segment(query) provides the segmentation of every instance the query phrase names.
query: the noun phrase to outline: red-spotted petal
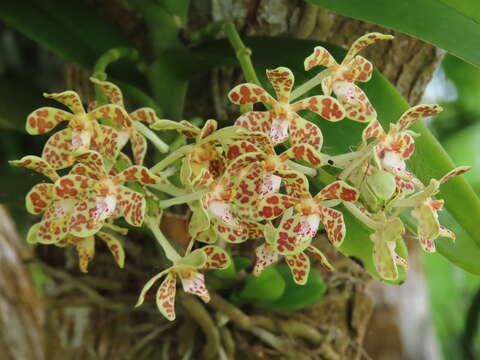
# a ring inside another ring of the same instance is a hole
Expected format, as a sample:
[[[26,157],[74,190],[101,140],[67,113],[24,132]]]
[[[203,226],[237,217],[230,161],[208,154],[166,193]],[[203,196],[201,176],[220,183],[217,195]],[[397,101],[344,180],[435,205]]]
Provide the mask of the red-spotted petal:
[[[192,181],[192,185],[194,188],[204,186],[204,187],[208,187],[209,186],[215,182],[215,177],[206,169],[202,169],[199,175]]]
[[[97,79],[93,77],[89,78],[92,82],[100,87],[110,101],[111,102],[118,105],[124,108],[123,95],[120,89],[114,84],[110,82],[106,81],[102,81]]]
[[[144,197],[140,194],[128,188],[123,186],[118,186],[118,202],[117,204],[119,213],[123,216],[128,223],[133,226],[141,226],[143,222],[145,217],[146,205],[146,201]]]
[[[360,122],[369,122],[376,119],[377,115],[375,110],[363,90],[354,84],[346,81],[338,81],[333,84],[334,92],[344,109],[346,114],[346,117],[352,120]]]
[[[98,179],[103,179],[107,178],[107,175],[103,158],[98,152],[92,151],[87,151],[78,155],[75,159],[80,163],[87,167],[91,173],[96,173]]]
[[[199,136],[200,139],[203,139],[214,133],[216,130],[218,125],[216,120],[210,119],[208,120],[207,120],[202,129]]]
[[[121,152],[120,152],[117,158],[117,160],[111,169],[109,173],[110,176],[114,176],[121,172],[123,168],[124,169],[132,166],[133,164],[129,157],[125,154]]]
[[[278,228],[277,236],[275,244],[277,252],[283,255],[290,255],[297,254],[302,251],[308,246],[309,246],[312,238],[317,233],[320,220],[319,216],[315,214],[309,215],[307,216],[299,214],[292,216],[290,212],[286,212],[282,218],[281,222]]]
[[[276,102],[264,89],[257,85],[248,83],[244,83],[236,86],[229,92],[228,97],[232,103],[240,105],[250,104],[254,104],[259,102],[263,102],[273,106]]]
[[[256,258],[255,266],[253,270],[253,275],[258,276],[263,272],[265,268],[277,262],[278,260],[278,254],[266,244],[263,244],[257,248],[255,252]]]
[[[248,230],[244,229],[239,226],[232,226],[212,218],[212,225],[217,235],[227,242],[230,243],[236,244],[244,242],[248,239]]]
[[[10,165],[17,166],[22,166],[35,171],[49,178],[50,180],[55,181],[59,178],[58,174],[56,172],[49,163],[40,157],[36,156],[29,155],[22,158],[23,159],[17,160],[9,161]]]
[[[314,198],[317,203],[329,199],[338,199],[344,201],[352,202],[358,200],[359,193],[356,189],[346,183],[342,181],[337,181],[328,185],[321,190]]]
[[[121,106],[113,104],[108,104],[99,107],[88,113],[88,117],[92,120],[96,120],[101,118],[105,118],[110,120],[114,126],[120,126],[123,128],[131,128],[133,125],[132,119],[131,119],[126,111]]]
[[[373,66],[370,61],[359,55],[355,57],[350,65],[352,72],[353,77],[352,81],[368,82],[370,80],[373,73]]]
[[[58,109],[50,107],[42,107],[32,112],[27,118],[26,127],[26,131],[31,135],[43,134],[53,129],[56,125],[65,120],[70,121],[73,117],[73,115],[65,111]]]
[[[156,123],[158,119],[157,120],[156,114],[154,110],[148,107],[143,107],[134,111],[129,114],[131,119],[134,121],[140,121],[145,122],[151,125],[152,125]]]
[[[119,132],[118,132],[112,127],[99,124],[96,124],[94,136],[91,143],[91,149],[98,151],[102,155],[111,161],[115,161],[119,153],[122,146],[123,140]]]
[[[89,196],[84,200],[77,203],[69,220],[68,224],[70,233],[79,237],[85,237],[93,235],[102,227],[105,220],[111,213],[111,209],[105,201],[95,196]]]
[[[260,201],[259,206],[259,214],[263,219],[268,220],[275,218],[279,216],[287,209],[295,205],[299,202],[298,198],[292,196],[281,194],[270,194]]]
[[[363,140],[366,141],[371,138],[380,138],[385,136],[385,132],[382,127],[379,121],[375,120],[371,122],[370,122],[368,126],[363,130],[362,137]]]
[[[146,167],[138,165],[134,165],[122,171],[117,175],[112,180],[117,183],[122,183],[126,181],[137,181],[147,185],[152,184],[156,184],[167,181],[164,177],[158,174],[154,174],[149,171]]]
[[[268,137],[270,138],[273,145],[276,145],[285,142],[288,138],[288,132],[290,123],[288,119],[281,117],[273,117],[272,123],[270,128],[267,133]]]
[[[66,128],[57,132],[49,138],[43,149],[42,158],[46,160],[53,168],[58,169],[62,169],[71,166],[74,162],[74,158],[72,154],[73,150],[72,145],[72,131],[70,128]]]
[[[320,250],[315,247],[311,245],[309,246],[308,246],[306,250],[318,260],[323,268],[330,271],[334,270],[334,268],[330,263],[326,257]]]
[[[463,174],[472,168],[469,166],[461,166],[452,170],[442,177],[439,181],[440,184],[443,184],[452,178]]]
[[[440,224],[439,229],[440,229],[439,236],[443,237],[447,237],[453,240],[454,241],[456,240],[456,236],[454,232],[445,227],[441,225]]]
[[[207,302],[210,300],[210,296],[206,287],[205,282],[204,275],[196,271],[187,278],[182,277],[182,272],[179,272],[178,274],[180,278],[185,292],[198,296],[205,302]]]
[[[176,285],[176,276],[174,272],[169,272],[164,280],[161,284],[157,291],[156,296],[156,303],[159,310],[161,314],[171,321],[175,320],[175,311],[174,307],[175,303]]]
[[[267,134],[269,130],[270,130],[272,126],[272,122],[271,113],[268,111],[251,111],[243,114],[236,120],[234,125],[243,127],[253,132],[261,132]]]
[[[417,224],[417,235],[421,246],[424,251],[428,253],[436,252],[435,242],[434,241],[440,234],[440,227],[436,213],[436,210],[434,210],[426,203],[422,203],[411,212],[412,216],[416,220]]]
[[[283,67],[279,67],[272,70],[267,70],[266,73],[268,79],[272,85],[276,94],[278,101],[284,103],[288,103],[293,86],[294,82],[294,76],[290,69]]]
[[[298,254],[294,255],[285,255],[286,262],[290,269],[294,282],[299,285],[304,285],[307,281],[310,270],[310,261],[308,257],[302,252]]]
[[[312,146],[308,144],[298,144],[291,147],[283,153],[278,156],[281,161],[285,161],[288,159],[293,159],[291,158],[302,160],[307,162],[313,166],[317,167],[322,165],[323,161],[318,151]]]
[[[183,120],[179,122],[168,120],[163,119],[161,120],[157,120],[151,127],[152,129],[157,130],[175,130],[179,132],[188,137],[195,137],[199,134],[201,130],[196,126],[188,122]]]
[[[407,129],[414,124],[417,120],[421,120],[422,118],[431,116],[435,115],[439,113],[443,110],[440,106],[435,104],[431,105],[425,105],[421,104],[411,108],[404,113],[400,118],[397,123],[398,131],[401,131]]]
[[[339,102],[334,98],[330,96],[318,95],[319,96],[314,96],[298,101],[291,105],[291,111],[308,110],[313,111],[325,119],[334,122],[342,120],[345,116],[345,112],[343,108]]]
[[[90,236],[85,238],[79,238],[71,235],[69,241],[75,243],[76,247],[79,258],[79,267],[81,272],[86,273],[88,272],[88,266],[90,262],[93,258],[95,253],[95,249],[94,236]]]
[[[68,220],[68,216],[62,216],[58,217],[55,217],[44,220],[38,223],[36,235],[37,241],[38,243],[47,244],[54,244],[59,242],[67,236],[68,231],[68,227],[67,222]]]
[[[352,60],[358,52],[362,50],[364,47],[382,40],[388,40],[393,39],[392,35],[383,34],[375,32],[371,33],[368,33],[359,38],[352,44],[347,53],[342,63],[342,64],[346,64]]]
[[[147,151],[147,142],[144,136],[139,133],[138,132],[133,130],[130,134],[130,138],[132,149],[133,156],[135,164],[140,165],[142,165]]]
[[[314,48],[313,53],[306,58],[304,62],[304,66],[306,71],[307,71],[316,66],[323,66],[329,68],[339,66],[331,54],[324,47],[318,46]]]
[[[125,253],[122,245],[120,241],[114,236],[110,234],[105,232],[99,231],[96,235],[102,240],[105,242],[108,248],[112,254],[116,262],[120,268],[124,268],[125,257]]]
[[[221,270],[227,268],[230,264],[230,258],[227,252],[223,249],[217,246],[208,245],[201,248],[200,250],[206,254],[207,260],[206,265],[202,268],[207,269],[219,269]]]
[[[293,170],[285,168],[286,169],[280,169],[275,172],[282,177],[286,192],[290,196],[294,197],[298,199],[306,199],[310,197],[308,186],[308,181],[304,175]]]
[[[43,93],[44,97],[52,99],[57,101],[63,104],[69,108],[75,115],[81,115],[85,113],[85,111],[80,98],[76,92],[72,91],[66,91],[59,93],[49,93],[51,94]]]
[[[321,131],[318,126],[317,126],[311,122],[307,121],[299,116],[296,115],[292,117],[290,125],[290,138],[292,145],[296,145],[307,144],[311,145],[316,150],[320,151],[323,143],[323,136]]]
[[[325,207],[321,207],[319,214],[322,222],[326,231],[328,237],[332,244],[338,247],[341,245],[345,237],[346,231],[345,222],[342,213],[334,209]]]
[[[230,160],[234,160],[243,155],[247,153],[256,153],[261,152],[261,150],[251,142],[246,140],[237,140],[230,145],[228,149],[227,155],[227,159]]]
[[[39,214],[45,211],[46,208],[50,206],[54,198],[54,190],[53,192],[54,185],[50,183],[41,183],[35,185],[26,196],[26,208],[29,213],[34,214]]]

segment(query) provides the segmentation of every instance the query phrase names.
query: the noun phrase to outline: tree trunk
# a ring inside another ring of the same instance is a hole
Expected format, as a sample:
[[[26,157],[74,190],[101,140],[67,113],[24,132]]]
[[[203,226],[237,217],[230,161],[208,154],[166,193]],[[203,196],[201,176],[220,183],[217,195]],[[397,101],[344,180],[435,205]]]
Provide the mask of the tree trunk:
[[[377,300],[397,291],[393,287],[386,290],[368,276],[359,265],[335,251],[321,234],[316,241],[329,258],[333,260],[336,272],[324,275],[328,285],[328,292],[317,304],[298,312],[269,311],[235,307],[216,294],[206,306],[192,296],[177,294],[177,321],[171,324],[163,320],[151,302],[137,310],[132,309],[140,287],[157,266],[155,257],[131,242],[126,243],[128,260],[124,271],[117,270],[110,258],[100,249],[91,265],[91,273],[83,276],[71,268],[71,252],[66,255],[53,249],[37,248],[37,255],[46,261],[39,264],[45,277],[42,295],[36,291],[27,261],[30,257],[23,242],[14,232],[6,214],[0,215],[6,223],[8,241],[1,241],[8,249],[0,251],[3,275],[0,279],[0,327],[0,349],[7,359],[188,359],[352,359],[370,358],[363,345],[366,335],[368,348],[373,358],[405,359],[403,330],[395,319],[395,309],[402,309],[398,299],[392,302]],[[192,2],[195,23],[224,19],[234,20],[242,33],[250,35],[286,35],[294,37],[322,40],[346,47],[365,32],[376,31],[396,34],[395,40],[378,44],[367,49],[364,54],[398,89],[412,105],[418,102],[442,56],[436,48],[419,40],[366,23],[344,17],[296,0],[204,0]],[[226,93],[232,82],[217,70],[211,74],[211,96],[194,98],[206,98],[202,107],[206,117],[229,118]],[[163,225],[167,233],[172,227],[186,226],[185,218],[173,216]],[[190,91],[192,95],[205,90],[193,84]],[[110,16],[124,16],[126,9],[110,12]],[[382,336],[367,338],[379,326]],[[121,2],[108,0],[109,7],[121,7]],[[387,351],[396,356],[386,357],[383,344],[388,346]],[[418,291],[423,294],[425,290],[420,279]],[[375,321],[368,324],[373,312]],[[411,276],[411,281],[422,277]],[[411,298],[418,296],[409,292]]]

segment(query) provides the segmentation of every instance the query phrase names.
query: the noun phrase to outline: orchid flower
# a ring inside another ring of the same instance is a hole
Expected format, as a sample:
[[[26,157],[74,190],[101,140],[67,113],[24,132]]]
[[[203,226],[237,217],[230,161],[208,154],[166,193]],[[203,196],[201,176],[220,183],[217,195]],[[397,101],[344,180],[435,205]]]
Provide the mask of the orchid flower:
[[[131,126],[131,121],[125,111],[117,105],[110,104],[102,106],[87,113],[84,108],[77,93],[69,91],[58,93],[44,94],[45,97],[53,99],[67,106],[73,113],[69,113],[63,110],[50,107],[42,107],[32,112],[27,118],[26,129],[29,134],[34,135],[47,133],[64,120],[68,121],[68,127],[56,133],[48,139],[43,150],[42,157],[58,170],[72,165],[74,161],[73,153],[94,149],[107,158],[114,159],[120,149],[118,141],[118,134],[113,128],[96,123],[99,118],[108,118],[115,125]]]
[[[267,70],[266,74],[275,91],[277,99],[269,95],[266,90],[257,85],[249,83],[241,84],[237,86],[229,92],[228,97],[234,103],[240,105],[252,104],[263,102],[272,108],[266,111],[250,111],[242,115],[236,120],[235,125],[241,126],[251,131],[259,131],[268,135],[274,145],[285,142],[289,137],[292,145],[309,144],[319,151],[323,143],[323,137],[320,129],[314,124],[300,117],[297,112],[301,110],[310,110],[330,121],[338,121],[343,119],[345,115],[343,110],[337,100],[329,96],[314,96],[300,100],[290,105],[290,96],[294,82],[294,76],[288,68],[280,67],[273,70]]]
[[[321,221],[325,228],[329,240],[336,246],[340,246],[344,239],[346,231],[345,224],[342,213],[332,208],[342,202],[353,202],[358,199],[359,191],[342,181],[336,181],[326,186],[314,197],[311,196],[306,185],[299,187],[301,190],[296,197],[282,194],[271,194],[266,196],[260,203],[260,214],[265,220],[275,218],[289,208],[294,207],[297,213],[292,216],[282,217],[279,227],[276,243],[276,247],[277,251],[285,254],[293,254],[297,253],[299,248],[305,248],[310,242],[317,232]]]
[[[288,161],[293,158],[303,160],[316,167],[322,165],[322,159],[317,151],[310,144],[295,145],[282,153],[277,155],[272,145],[268,142],[264,142],[261,149],[257,146],[246,140],[238,140],[230,145],[227,155],[227,159],[233,162],[228,166],[237,168],[236,195],[235,200],[243,216],[257,219],[261,219],[258,213],[258,209],[257,204],[260,199],[268,194],[278,192],[282,181],[285,186],[287,194],[293,196],[297,194],[300,186],[309,183],[304,175],[300,173],[293,168],[296,164]]]
[[[108,176],[103,159],[99,153],[88,150],[75,158],[79,163],[71,170],[69,174],[60,178],[55,184],[54,191],[56,196],[62,199],[70,199],[80,196],[82,200],[76,204],[68,223],[69,231],[73,236],[86,237],[94,234],[102,227],[106,219],[121,216],[132,226],[141,226],[144,220],[146,203],[144,196],[122,185],[125,181],[137,181],[143,184],[155,184],[166,181],[158,175],[154,175],[145,167],[137,165],[128,168],[113,176]]]
[[[413,217],[417,222],[417,235],[421,246],[424,251],[430,253],[436,251],[434,240],[440,236],[450,238],[455,241],[455,234],[444,226],[440,225],[437,212],[443,209],[444,200],[432,199],[432,197],[439,193],[439,187],[451,178],[462,174],[469,170],[470,166],[462,166],[456,168],[448,173],[439,180],[431,179],[429,185],[422,190],[416,193],[408,198],[397,201],[394,206],[401,207],[414,207],[411,213]]]
[[[226,251],[216,246],[208,245],[194,251],[175,262],[173,266],[157,274],[148,281],[143,288],[139,296],[136,307],[142,305],[147,293],[157,280],[164,276],[166,276],[157,291],[156,296],[156,304],[161,314],[171,321],[175,320],[175,313],[174,306],[176,290],[176,278],[179,277],[182,283],[184,291],[198,296],[205,302],[210,301],[210,296],[206,287],[204,277],[198,270],[218,269],[221,270],[227,268],[230,263],[230,259]]]
[[[356,54],[365,47],[381,40],[393,39],[393,36],[376,33],[369,33],[356,40],[351,46],[342,62],[338,64],[331,54],[322,46],[315,47],[313,53],[305,59],[304,66],[307,71],[316,66],[323,66],[327,68],[322,74],[323,78],[321,83],[323,93],[328,96],[333,92],[337,97],[344,108],[346,112],[346,116],[350,119],[361,122],[368,122],[376,119],[376,112],[363,90],[354,84],[357,81],[366,82],[370,80],[373,71],[373,67],[371,63],[363,57]]]
[[[300,285],[304,285],[307,281],[310,269],[310,261],[305,252],[300,250],[297,254],[283,254],[283,252],[277,250],[278,248],[276,242],[278,240],[277,231],[269,222],[265,227],[265,242],[257,248],[255,252],[256,256],[255,266],[253,272],[254,276],[259,276],[265,268],[277,262],[279,255],[283,255],[291,271],[294,282]],[[312,245],[309,245],[304,249],[318,259],[323,267],[328,270],[333,270],[333,266],[328,261],[323,253]],[[283,216],[292,216],[286,211]]]
[[[120,137],[121,148],[129,138],[130,141],[133,155],[134,163],[138,165],[142,165],[147,151],[147,142],[145,137],[138,129],[143,129],[142,125],[137,122],[144,122],[150,125],[154,125],[158,119],[157,119],[154,109],[147,107],[143,107],[128,114],[130,121],[120,124],[122,127],[118,129]],[[107,81],[101,81],[93,77],[89,79],[101,88],[110,101],[125,110],[125,108],[122,91],[114,84]],[[167,145],[164,145],[159,148],[161,149]],[[154,141],[158,140],[152,139]]]

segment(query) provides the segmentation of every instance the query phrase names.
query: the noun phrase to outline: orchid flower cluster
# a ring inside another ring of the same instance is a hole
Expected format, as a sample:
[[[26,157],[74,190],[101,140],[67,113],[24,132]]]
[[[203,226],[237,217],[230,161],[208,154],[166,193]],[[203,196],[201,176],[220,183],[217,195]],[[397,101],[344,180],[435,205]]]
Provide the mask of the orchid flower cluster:
[[[439,224],[437,212],[442,209],[443,201],[434,198],[445,181],[466,171],[467,167],[458,168],[425,186],[406,168],[406,162],[415,150],[415,133],[408,129],[413,123],[442,110],[438,105],[420,105],[409,109],[387,132],[383,129],[367,96],[355,83],[368,81],[372,77],[373,65],[358,53],[364,46],[393,37],[371,32],[357,40],[339,65],[325,48],[317,46],[305,60],[305,70],[320,66],[326,68],[306,83],[294,89],[294,76],[288,68],[281,67],[265,72],[275,92],[275,98],[259,85],[250,83],[240,84],[230,91],[228,98],[246,110],[232,125],[218,130],[216,120],[207,120],[201,128],[189,122],[159,119],[152,108],[143,108],[130,112],[126,111],[121,90],[110,82],[91,79],[107,96],[110,103],[98,106],[94,102],[86,112],[78,95],[71,91],[44,95],[65,105],[71,112],[44,106],[28,116],[26,128],[30,135],[50,133],[61,121],[68,121],[67,127],[53,134],[46,143],[41,156],[28,156],[10,163],[34,170],[46,176],[50,181],[35,185],[26,198],[26,208],[30,213],[41,216],[41,220],[32,226],[28,235],[28,242],[64,246],[72,243],[78,251],[80,268],[84,273],[94,256],[94,236],[105,242],[119,266],[123,267],[125,259],[121,236],[128,232],[114,223],[120,217],[131,226],[149,228],[173,265],[149,280],[141,292],[137,306],[142,304],[148,291],[160,278],[164,278],[156,293],[156,302],[161,313],[169,320],[175,319],[174,303],[178,276],[185,290],[208,302],[209,296],[202,271],[210,269],[224,269],[231,264],[227,246],[259,238],[262,242],[255,250],[256,259],[253,274],[259,275],[283,256],[297,284],[306,284],[310,269],[310,256],[328,270],[334,270],[328,259],[312,242],[319,229],[324,229],[327,238],[336,247],[342,246],[347,230],[342,211],[348,210],[371,229],[374,263],[380,278],[394,281],[398,276],[398,266],[407,267],[406,259],[397,254],[397,247],[406,229],[399,214],[408,208],[417,223],[417,238],[425,252],[434,252],[437,237],[456,238],[453,233]],[[356,151],[334,156],[322,152],[323,136],[320,127],[298,115],[300,110],[314,112],[326,121],[337,122],[346,118],[366,125]],[[159,227],[162,211],[177,204],[187,204],[192,214],[189,224],[190,242],[182,257],[163,235]],[[158,131],[175,130],[187,138],[187,144],[171,152],[150,169],[143,165],[148,143],[146,137],[162,153],[169,152],[168,146],[151,129]],[[312,196],[308,177],[314,177],[326,165],[340,169],[336,178]],[[319,84],[324,94],[295,100]],[[181,187],[168,177],[179,172]],[[253,111],[253,104],[264,103],[264,111]],[[132,157],[127,156],[123,149],[130,142]]]

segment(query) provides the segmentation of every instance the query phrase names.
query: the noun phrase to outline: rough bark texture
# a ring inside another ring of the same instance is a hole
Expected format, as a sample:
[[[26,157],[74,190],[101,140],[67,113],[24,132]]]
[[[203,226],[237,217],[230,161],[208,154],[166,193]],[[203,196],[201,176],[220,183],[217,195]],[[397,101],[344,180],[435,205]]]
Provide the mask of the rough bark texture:
[[[175,359],[190,354],[187,358],[256,359],[370,359],[363,346],[364,338],[374,332],[382,341],[367,341],[372,358],[404,359],[402,352],[402,336],[393,319],[392,312],[396,307],[383,300],[377,303],[373,322],[368,326],[379,291],[368,275],[354,262],[338,253],[328,245],[320,245],[338,269],[333,274],[325,274],[329,292],[314,306],[297,312],[258,311],[253,308],[237,309],[216,294],[207,308],[194,297],[180,295],[177,300],[178,321],[167,324],[158,314],[151,301],[139,310],[133,311],[131,307],[140,288],[147,277],[156,271],[154,253],[135,244],[127,248],[128,262],[125,270],[119,271],[102,249],[98,251],[88,277],[72,270],[71,252],[65,259],[54,249],[39,255],[48,258],[50,266],[41,265],[47,278],[44,297],[37,295],[24,260],[30,257],[22,252],[23,240],[17,237],[6,219],[8,241],[0,240],[8,249],[0,249],[2,276],[0,280],[0,329],[0,351],[14,359],[158,359]],[[203,0],[193,2],[194,23],[199,24],[211,18],[234,20],[243,33],[251,35],[286,35],[294,37],[324,40],[347,47],[357,37],[369,31],[392,32],[373,25],[336,15],[295,0]],[[417,104],[442,55],[432,46],[401,34],[396,34],[396,40],[372,46],[364,53],[397,87],[411,104]],[[188,112],[224,119],[232,113],[226,101],[226,90],[240,80],[237,72],[220,70],[213,73],[210,79],[211,93],[193,85],[191,89],[196,100],[204,99],[201,112],[196,107]],[[184,236],[173,229],[185,223],[184,219],[172,216],[175,225],[168,221],[161,225],[171,237]],[[113,17],[125,17],[125,10],[107,12]],[[124,30],[132,36],[142,25],[136,25]],[[109,0],[107,7],[119,6],[120,2]],[[328,243],[321,234],[317,240],[321,244]],[[15,333],[5,332],[11,327],[19,328]],[[143,44],[145,39],[141,38],[135,43]],[[386,344],[391,355],[385,355]]]

